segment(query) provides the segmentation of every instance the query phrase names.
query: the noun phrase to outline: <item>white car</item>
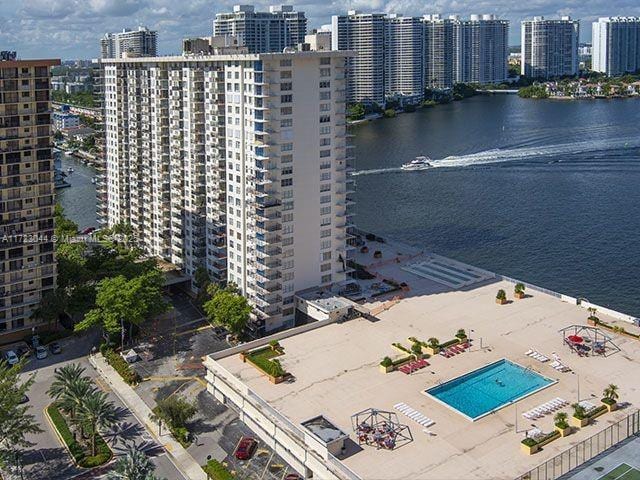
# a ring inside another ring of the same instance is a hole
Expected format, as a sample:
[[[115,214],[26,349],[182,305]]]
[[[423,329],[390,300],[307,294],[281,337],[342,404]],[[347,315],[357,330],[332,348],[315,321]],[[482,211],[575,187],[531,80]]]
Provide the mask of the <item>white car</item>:
[[[48,352],[46,348],[42,346],[38,346],[36,349],[36,358],[39,359],[43,359],[47,357],[48,356]]]
[[[5,359],[9,365],[14,365],[18,363],[19,359],[15,352],[12,350],[10,350],[5,353]]]

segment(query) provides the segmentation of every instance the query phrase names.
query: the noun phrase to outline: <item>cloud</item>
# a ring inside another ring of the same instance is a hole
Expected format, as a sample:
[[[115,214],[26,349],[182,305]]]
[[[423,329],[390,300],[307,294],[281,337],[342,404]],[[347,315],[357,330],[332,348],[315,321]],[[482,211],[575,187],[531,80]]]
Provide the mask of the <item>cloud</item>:
[[[100,39],[104,33],[144,25],[158,30],[160,54],[179,52],[182,37],[210,35],[212,22],[216,12],[229,11],[237,0],[0,0],[0,43],[4,48],[17,50],[23,58],[35,57],[92,58],[98,55]],[[308,15],[310,29],[330,22],[331,15],[345,13],[348,8],[369,12],[382,12],[421,16],[426,13],[457,14],[466,16],[472,13],[494,13],[511,21],[511,43],[519,44],[520,21],[535,15],[551,17],[566,15],[581,19],[582,40],[589,40],[591,32],[590,22],[600,16],[617,15],[640,15],[640,3],[636,0],[530,0],[522,3],[509,0],[356,0],[347,3],[342,0],[286,0]],[[266,9],[275,0],[259,0],[253,2],[257,9]]]

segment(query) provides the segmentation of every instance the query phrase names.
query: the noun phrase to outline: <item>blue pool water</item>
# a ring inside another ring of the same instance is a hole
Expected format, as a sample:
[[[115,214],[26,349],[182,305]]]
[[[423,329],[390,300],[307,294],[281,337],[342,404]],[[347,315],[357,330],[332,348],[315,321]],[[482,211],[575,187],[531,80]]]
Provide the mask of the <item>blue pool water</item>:
[[[475,420],[546,387],[556,382],[555,381],[507,360],[503,359],[437,386],[426,390],[426,393],[459,412],[471,420]]]

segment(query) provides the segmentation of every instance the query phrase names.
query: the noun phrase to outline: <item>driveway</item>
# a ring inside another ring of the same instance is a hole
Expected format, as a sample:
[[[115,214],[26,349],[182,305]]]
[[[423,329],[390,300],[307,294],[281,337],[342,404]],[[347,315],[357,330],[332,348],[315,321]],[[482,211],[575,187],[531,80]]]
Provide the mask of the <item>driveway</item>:
[[[126,442],[133,443],[137,448],[146,452],[156,466],[156,473],[160,478],[185,480],[183,476],[176,470],[162,447],[156,443],[145,429],[99,377],[82,353],[86,349],[87,339],[81,337],[62,341],[63,351],[60,355],[51,356],[43,360],[32,359],[22,375],[35,374],[35,381],[28,393],[31,410],[44,432],[29,436],[29,440],[35,444],[24,456],[25,478],[32,480],[92,479],[99,476],[100,471],[88,472],[75,466],[65,448],[61,445],[44,414],[44,409],[52,402],[46,392],[53,381],[54,369],[76,362],[86,369],[85,374],[93,379],[97,386],[107,394],[109,398],[121,412],[121,417],[118,423],[105,437],[116,455],[121,455]]]

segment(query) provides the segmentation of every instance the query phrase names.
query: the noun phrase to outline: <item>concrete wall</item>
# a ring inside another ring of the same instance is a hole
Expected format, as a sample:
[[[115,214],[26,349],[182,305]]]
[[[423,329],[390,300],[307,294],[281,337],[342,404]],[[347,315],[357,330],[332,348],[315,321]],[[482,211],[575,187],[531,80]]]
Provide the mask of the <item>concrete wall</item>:
[[[233,408],[238,412],[240,419],[268,445],[290,465],[307,478],[318,478],[324,480],[359,480],[359,477],[331,455],[318,441],[309,446],[305,441],[305,434],[300,427],[296,426],[270,406],[211,357],[206,357],[204,364],[207,369],[205,378],[207,382],[207,391],[222,403]]]

